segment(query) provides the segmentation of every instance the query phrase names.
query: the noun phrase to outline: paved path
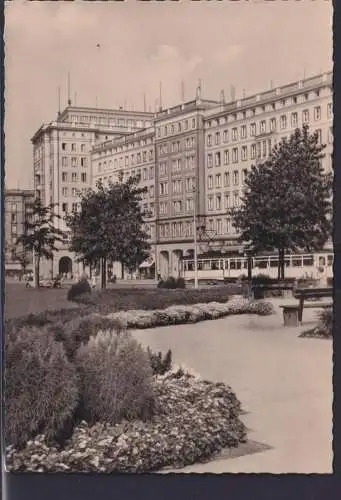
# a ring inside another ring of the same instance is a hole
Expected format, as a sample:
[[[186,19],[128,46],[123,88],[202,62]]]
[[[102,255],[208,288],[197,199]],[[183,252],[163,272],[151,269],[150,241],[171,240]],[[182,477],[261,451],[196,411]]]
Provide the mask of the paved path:
[[[279,305],[282,299],[275,299],[276,315],[268,317],[248,316],[233,316],[218,320],[174,327],[165,327],[133,332],[137,338],[153,349],[165,352],[171,348],[174,362],[190,367],[206,379],[226,382],[233,388],[247,413],[243,418],[248,428],[250,440],[270,446],[270,450],[234,458],[215,460],[206,464],[199,464],[171,472],[221,473],[226,472],[265,473],[328,473],[332,470],[332,342],[328,340],[297,338],[300,332],[315,323],[316,310],[304,310],[304,326],[299,328],[284,328]]]

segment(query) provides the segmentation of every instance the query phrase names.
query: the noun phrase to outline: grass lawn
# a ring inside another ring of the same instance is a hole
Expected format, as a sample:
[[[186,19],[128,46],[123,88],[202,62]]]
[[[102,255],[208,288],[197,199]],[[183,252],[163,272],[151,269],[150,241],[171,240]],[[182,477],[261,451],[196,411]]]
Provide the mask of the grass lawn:
[[[69,309],[68,315],[73,316],[85,315],[94,312],[109,313],[121,310],[138,309],[162,309],[175,304],[191,304],[214,301],[221,302],[227,301],[230,296],[240,292],[240,288],[236,285],[227,285],[201,289],[197,290],[193,289],[162,290],[155,287],[142,288],[125,286],[121,288],[117,286],[104,291],[95,291],[92,295],[93,304],[81,305],[67,300],[67,288],[59,289],[26,289],[23,283],[13,284],[7,283],[5,293],[5,312],[6,320],[25,316],[31,313],[38,314],[48,310],[53,317],[53,311],[59,311],[63,309]]]

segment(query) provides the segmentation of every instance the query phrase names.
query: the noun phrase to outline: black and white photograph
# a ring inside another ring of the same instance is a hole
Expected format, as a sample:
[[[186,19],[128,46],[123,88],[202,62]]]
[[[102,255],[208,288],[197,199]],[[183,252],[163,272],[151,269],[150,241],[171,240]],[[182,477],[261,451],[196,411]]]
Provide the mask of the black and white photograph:
[[[43,1],[16,0],[4,2],[4,114],[4,214],[3,268],[4,282],[4,459],[6,472],[129,474],[245,473],[250,474],[331,474],[333,470],[333,9],[332,1],[136,1]]]

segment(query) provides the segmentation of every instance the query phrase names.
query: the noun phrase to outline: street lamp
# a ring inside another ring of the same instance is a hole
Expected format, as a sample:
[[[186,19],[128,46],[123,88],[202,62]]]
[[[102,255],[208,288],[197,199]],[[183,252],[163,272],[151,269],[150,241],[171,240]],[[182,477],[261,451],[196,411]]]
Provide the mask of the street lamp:
[[[198,266],[197,245],[197,238],[196,209],[196,187],[193,187],[194,198],[193,201],[193,223],[194,243],[194,285],[195,289],[198,289]]]

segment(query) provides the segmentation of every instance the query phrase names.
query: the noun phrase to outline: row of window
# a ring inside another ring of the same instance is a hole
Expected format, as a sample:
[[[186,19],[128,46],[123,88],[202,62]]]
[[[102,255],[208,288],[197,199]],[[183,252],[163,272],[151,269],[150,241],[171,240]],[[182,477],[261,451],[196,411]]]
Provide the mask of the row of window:
[[[207,156],[207,167],[210,168],[214,166],[218,167],[222,165],[222,160],[224,165],[228,165],[232,161],[233,165],[239,162],[239,149],[240,151],[240,157],[242,161],[248,161],[248,146],[243,146],[240,148],[236,147],[231,149],[231,159],[230,158],[230,150],[220,151],[215,152],[214,154],[210,153]],[[264,140],[250,146],[250,159],[265,158],[270,154],[272,145],[270,140]]]
[[[214,135],[210,133],[207,136],[207,146],[219,145],[221,141],[225,143],[229,142],[229,140],[236,141],[240,139],[246,139],[248,136],[248,132],[246,124],[239,127],[241,128],[233,127],[231,130],[225,129],[222,134],[218,130]],[[276,132],[278,127],[278,119],[274,117],[269,120],[262,120],[257,123],[255,121],[249,125],[249,136],[252,137],[270,132]],[[306,109],[302,111],[302,124],[308,123],[311,119],[311,115],[313,115],[314,121],[319,121],[322,115],[321,110],[321,106],[317,106],[312,110]],[[283,130],[287,129],[289,121],[288,115],[284,114],[279,117],[279,129]],[[292,112],[290,116],[290,123],[292,129],[298,126],[298,112]],[[327,117],[330,118],[332,111],[332,103],[329,103],[327,109]]]
[[[180,222],[176,222],[160,224],[159,227],[160,238],[179,237],[189,237],[193,236],[193,223],[189,221]],[[207,229],[211,231],[215,231],[217,235],[230,234],[235,234],[236,232],[231,220],[232,219],[226,218],[222,219],[213,219],[209,220],[207,225]]]
[[[62,182],[67,182],[71,180],[71,182],[78,182],[79,178],[79,176],[77,172],[72,172],[70,177],[70,173],[66,172],[62,172]],[[85,173],[81,173],[80,176],[80,181],[84,183],[87,182],[87,174]]]
[[[186,198],[184,205],[182,200],[176,200],[172,202],[172,206],[173,214],[178,214],[183,212],[183,207],[187,213],[188,212],[193,213],[194,206],[194,202],[193,198]],[[159,207],[160,215],[164,216],[165,215],[169,215],[169,206],[170,206],[168,202],[160,202]]]
[[[240,173],[238,170],[234,170],[233,173],[225,171],[223,175],[219,173],[215,175],[215,180],[213,175],[209,175],[207,178],[207,185],[208,189],[218,188],[222,188],[222,180],[225,188],[231,186],[231,173],[232,175],[233,186],[238,186],[240,182]],[[242,184],[244,184],[247,173],[247,169],[243,169],[241,172],[242,179]]]
[[[80,122],[83,123],[90,123],[94,126],[101,125],[106,125],[111,127],[115,126],[122,127],[145,128],[151,125],[151,122],[146,120],[136,120],[121,118],[114,118],[102,117],[91,115],[70,115],[70,121],[74,123]]]
[[[75,157],[71,157],[71,160],[69,157],[63,156],[62,157],[62,167],[69,167],[70,165],[70,159],[71,161],[71,167],[76,167],[80,166],[83,167],[87,167],[88,165],[88,158],[86,157],[79,157],[81,158]]]
[[[117,158],[113,160],[106,161],[98,163],[98,172],[106,171],[107,169],[111,170],[113,168],[120,168],[124,166],[127,167],[131,165],[135,165],[145,163],[154,159],[154,150],[150,149],[149,151],[145,151],[136,154],[132,154],[130,157],[128,156]]]
[[[311,93],[306,93],[299,96],[293,96],[289,98],[284,98],[274,102],[267,104],[261,104],[247,110],[240,111],[238,110],[228,115],[206,121],[206,128],[209,128],[225,124],[229,121],[245,119],[250,117],[255,116],[259,113],[270,112],[278,110],[283,108],[288,105],[293,105],[301,103],[308,101],[310,97],[315,98],[320,96],[320,90],[318,89]],[[332,111],[332,105],[331,103],[327,106],[330,108],[328,111],[330,118]],[[239,101],[241,106],[242,105],[247,102],[247,99]]]
[[[190,120],[186,119],[172,124],[163,126],[159,126],[157,129],[157,137],[167,137],[167,136],[176,134],[180,133],[184,131],[190,130],[190,128],[195,129],[196,127],[196,120],[197,119],[193,118]]]
[[[179,158],[177,159],[171,160],[171,169],[172,173],[180,173],[182,170],[182,164],[184,164],[184,169],[187,170],[193,169],[195,166],[195,155],[190,155],[192,156],[187,156],[183,159]],[[169,164],[168,160],[164,161],[159,162],[159,172],[160,176],[164,176],[168,175],[168,168]]]
[[[116,139],[111,139],[112,147],[109,148],[107,143],[106,148],[95,153],[100,157],[105,156],[111,156],[114,154],[127,151],[131,149],[133,149],[143,147],[153,143],[153,138],[149,137],[149,138],[137,140],[136,138],[134,142],[123,143],[125,144],[114,146],[115,140]]]
[[[228,209],[232,207],[238,207],[240,204],[240,194],[237,190],[232,193],[228,192],[223,193],[218,193],[214,196],[210,194],[207,199],[207,210],[210,211],[217,210]]]
[[[81,204],[78,202],[74,202],[70,204],[71,210],[73,212],[77,212],[79,209],[80,211]],[[65,202],[63,203],[62,204],[62,212],[66,213],[65,214],[69,213],[69,204]]]
[[[183,185],[185,185],[185,191],[188,192],[193,192],[193,190],[195,186],[195,179],[193,178],[187,178],[183,181],[182,179],[174,180],[173,180],[171,185],[172,187],[172,194],[181,194],[183,191]],[[162,195],[168,195],[169,192],[168,187],[168,182],[166,181],[164,182],[160,182],[159,185],[159,194]]]
[[[71,143],[62,142],[61,147],[62,151],[80,152],[82,153],[86,152],[86,144],[83,143],[79,145],[78,143],[78,147],[79,146],[77,149],[77,143]]]
[[[108,179],[112,182],[117,182],[119,178],[119,175],[123,174],[123,179],[127,179],[131,177],[137,177],[141,179],[143,181],[153,180],[154,178],[155,171],[154,166],[150,166],[149,168],[147,167],[140,169],[128,171],[124,171],[122,170],[114,173],[114,175],[110,175],[107,177],[100,177],[99,180],[102,181],[102,179],[105,183]]]
[[[182,149],[186,150],[193,149],[196,145],[196,137],[192,136],[194,137],[187,138],[183,141],[178,140],[178,141],[170,143],[164,143],[159,146],[159,154],[161,155],[171,153],[178,153],[182,151]]]
[[[67,187],[62,187],[62,196],[64,197],[68,197],[70,192],[72,197],[77,197],[80,195],[81,189],[73,187],[70,189]]]

